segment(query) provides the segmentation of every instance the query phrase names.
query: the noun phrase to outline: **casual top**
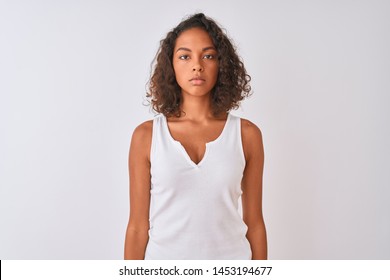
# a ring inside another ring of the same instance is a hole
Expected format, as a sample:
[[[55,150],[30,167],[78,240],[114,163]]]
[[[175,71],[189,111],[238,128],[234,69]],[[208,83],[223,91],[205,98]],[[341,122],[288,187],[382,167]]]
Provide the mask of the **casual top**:
[[[157,260],[168,259],[251,259],[251,251],[249,243],[246,238],[247,226],[243,221],[238,208],[238,201],[242,193],[241,188],[241,182],[245,165],[245,159],[242,146],[241,135],[241,122],[239,117],[229,114],[221,135],[216,140],[206,143],[205,153],[201,161],[197,164],[192,161],[184,148],[179,141],[174,140],[169,131],[165,115],[157,115],[153,121],[153,128],[151,152],[150,156],[151,164],[151,190],[149,239],[144,258]]]

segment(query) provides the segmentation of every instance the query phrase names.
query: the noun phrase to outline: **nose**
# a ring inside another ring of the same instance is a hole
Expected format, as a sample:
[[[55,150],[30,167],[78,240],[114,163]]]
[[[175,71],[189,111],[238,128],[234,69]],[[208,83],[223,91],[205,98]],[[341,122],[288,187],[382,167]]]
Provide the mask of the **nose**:
[[[203,68],[201,64],[197,63],[193,66],[193,71],[196,72],[202,72],[203,70]]]

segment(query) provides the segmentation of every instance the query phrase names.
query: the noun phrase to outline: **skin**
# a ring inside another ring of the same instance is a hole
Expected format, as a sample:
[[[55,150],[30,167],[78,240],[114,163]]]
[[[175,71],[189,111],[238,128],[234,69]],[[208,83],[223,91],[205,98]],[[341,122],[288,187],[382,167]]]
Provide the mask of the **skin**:
[[[206,149],[205,144],[216,139],[221,134],[228,115],[213,116],[210,105],[210,92],[216,83],[218,75],[218,66],[217,53],[209,36],[206,32],[198,28],[193,28],[183,32],[176,41],[173,57],[173,65],[177,81],[182,90],[183,101],[182,106],[185,116],[168,118],[168,126],[172,137],[183,145],[193,162],[199,163],[203,157]],[[130,192],[130,216],[126,233],[124,259],[144,259],[148,238],[151,176],[150,171],[150,153],[152,134],[152,121],[147,121],[138,126],[134,131],[130,145],[129,158]],[[264,152],[261,131],[256,125],[247,120],[241,119],[241,135],[246,164],[241,185],[243,193],[242,197],[243,219],[248,227],[247,238],[250,244],[252,252],[252,259],[267,259],[267,245],[266,230],[262,213],[262,181],[264,161]],[[196,76],[201,80],[192,80]]]

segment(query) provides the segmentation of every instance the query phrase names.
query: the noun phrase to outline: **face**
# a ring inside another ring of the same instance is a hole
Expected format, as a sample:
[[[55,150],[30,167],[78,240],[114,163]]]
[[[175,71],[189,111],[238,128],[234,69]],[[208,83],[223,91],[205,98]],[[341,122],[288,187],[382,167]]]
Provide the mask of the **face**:
[[[192,28],[181,33],[176,40],[173,56],[173,66],[177,82],[181,88],[183,95],[202,96],[208,95],[216,83],[218,75],[218,65],[217,52],[211,39],[207,32],[199,28]]]

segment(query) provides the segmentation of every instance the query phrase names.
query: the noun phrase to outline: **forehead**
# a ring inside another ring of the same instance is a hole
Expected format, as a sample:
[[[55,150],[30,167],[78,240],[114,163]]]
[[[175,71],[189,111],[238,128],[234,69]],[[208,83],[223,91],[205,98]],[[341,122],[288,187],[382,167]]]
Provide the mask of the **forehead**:
[[[204,48],[202,47],[207,47],[214,46],[214,45],[210,36],[206,31],[200,28],[191,28],[181,33],[176,40],[175,47],[175,49],[182,47],[193,48],[199,47]]]

